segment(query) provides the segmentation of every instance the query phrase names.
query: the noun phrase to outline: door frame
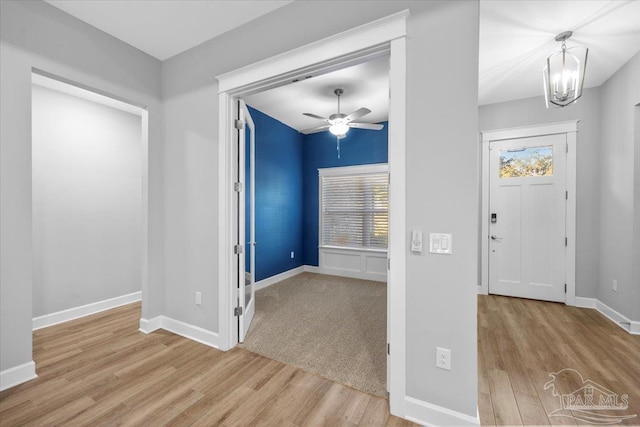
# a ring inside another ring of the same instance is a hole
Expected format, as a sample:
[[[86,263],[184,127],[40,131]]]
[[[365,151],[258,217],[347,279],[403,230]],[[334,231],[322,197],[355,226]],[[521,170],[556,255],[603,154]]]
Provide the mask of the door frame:
[[[481,256],[481,274],[478,294],[489,295],[489,241],[490,201],[489,195],[490,189],[490,177],[489,173],[490,163],[489,145],[492,141],[496,141],[561,134],[565,134],[567,143],[566,172],[566,189],[567,193],[565,217],[565,231],[567,239],[567,245],[565,249],[565,280],[567,287],[565,298],[565,305],[575,306],[576,247],[576,155],[578,126],[579,120],[573,120],[546,124],[484,131],[480,131],[481,155],[481,183],[482,187],[481,196],[481,232],[480,236]]]
[[[238,231],[239,241],[243,246],[243,250],[239,255],[241,259],[238,266],[239,284],[244,283],[238,287],[238,297],[243,309],[242,317],[238,317],[238,341],[241,342],[240,337],[244,338],[244,329],[248,329],[247,320],[245,316],[249,316],[248,323],[250,324],[255,312],[255,220],[255,125],[247,106],[241,98],[238,103],[238,117],[245,122],[239,133],[241,139],[238,144],[238,158],[239,162],[238,171],[238,177],[242,177],[242,189],[238,198]],[[250,310],[246,301],[246,258],[249,251],[247,246],[251,247],[251,255],[249,261],[251,275],[250,279],[251,293]],[[247,153],[246,136],[247,128],[251,129],[249,148],[250,163],[249,168],[249,186],[246,179],[247,172],[246,157]],[[249,201],[250,213],[247,219],[246,210],[247,186],[249,190]],[[249,244],[247,244],[246,227],[247,221],[249,221]],[[240,212],[244,212],[244,221],[240,221]]]
[[[393,263],[388,262],[388,342],[392,344],[392,355],[388,356],[387,370],[390,379],[387,385],[390,395],[389,400],[391,413],[403,417],[405,413],[406,375],[406,219],[406,44],[408,9],[386,17],[216,77],[219,83],[219,134],[218,181],[219,216],[218,220],[219,246],[218,266],[219,300],[219,349],[228,351],[237,344],[237,324],[234,320],[233,309],[236,303],[233,299],[233,289],[237,281],[233,250],[234,240],[233,223],[234,207],[233,203],[234,163],[232,144],[234,140],[233,104],[238,98],[286,84],[297,78],[322,74],[384,56],[390,56],[390,90],[389,137],[389,171],[393,178],[390,185],[389,259],[393,258]]]

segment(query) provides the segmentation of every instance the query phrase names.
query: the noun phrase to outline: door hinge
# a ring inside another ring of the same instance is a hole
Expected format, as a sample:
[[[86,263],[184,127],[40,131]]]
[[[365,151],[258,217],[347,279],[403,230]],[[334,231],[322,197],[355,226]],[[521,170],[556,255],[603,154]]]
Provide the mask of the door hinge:
[[[387,354],[390,355],[390,343],[388,343],[387,346]]]
[[[388,258],[388,270],[390,270],[390,258]]]
[[[569,238],[565,237],[565,246],[568,246],[568,239]]]
[[[243,314],[243,307],[239,306],[234,308],[234,316],[239,316]]]
[[[244,122],[242,120],[236,119],[234,121],[234,127],[239,130],[242,130],[244,126]]]
[[[568,143],[565,144],[566,149],[565,152],[568,153]]]
[[[564,287],[564,292],[567,293],[567,285],[565,282]]]
[[[234,185],[234,191],[238,192],[242,192],[243,190],[243,183],[239,182],[235,182]]]
[[[234,254],[238,255],[243,253],[243,246],[241,244],[237,244],[235,245],[234,246]]]
[[[565,194],[565,200],[568,200],[568,191],[566,191]]]

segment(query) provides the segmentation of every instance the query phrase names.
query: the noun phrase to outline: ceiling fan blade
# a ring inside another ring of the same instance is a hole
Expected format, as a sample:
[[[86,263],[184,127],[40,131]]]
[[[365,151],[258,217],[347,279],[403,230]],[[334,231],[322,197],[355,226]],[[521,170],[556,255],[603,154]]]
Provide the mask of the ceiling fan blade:
[[[351,122],[347,124],[349,125],[347,126],[354,128],[372,130],[382,130],[385,126],[381,124],[361,123]]]
[[[371,113],[371,110],[370,110],[366,108],[361,108],[351,113],[344,118],[347,123],[352,121],[365,115]]]
[[[311,134],[320,132],[328,130],[331,125],[327,124],[328,125],[325,125],[309,129],[303,130],[302,129],[301,133],[306,134]]]
[[[303,115],[313,118],[321,120],[328,122],[330,121],[328,120],[330,119],[326,118],[310,113],[303,113]]]

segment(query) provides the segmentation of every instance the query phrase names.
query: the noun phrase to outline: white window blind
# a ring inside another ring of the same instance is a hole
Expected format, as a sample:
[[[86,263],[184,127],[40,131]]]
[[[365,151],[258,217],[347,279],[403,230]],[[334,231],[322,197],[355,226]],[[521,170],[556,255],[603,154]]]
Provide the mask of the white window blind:
[[[320,246],[328,246],[358,248],[387,249],[388,243],[388,172],[354,173],[352,168],[351,173],[341,175],[335,172],[321,177],[320,193],[321,215]]]

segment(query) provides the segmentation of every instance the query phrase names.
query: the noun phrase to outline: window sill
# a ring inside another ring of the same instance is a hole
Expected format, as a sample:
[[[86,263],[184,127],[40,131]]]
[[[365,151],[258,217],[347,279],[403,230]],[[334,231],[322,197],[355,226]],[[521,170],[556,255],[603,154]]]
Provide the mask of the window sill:
[[[364,248],[346,247],[334,246],[330,246],[324,245],[326,246],[319,246],[318,249],[341,250],[359,252],[382,253],[387,253],[387,249]]]

